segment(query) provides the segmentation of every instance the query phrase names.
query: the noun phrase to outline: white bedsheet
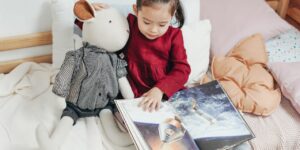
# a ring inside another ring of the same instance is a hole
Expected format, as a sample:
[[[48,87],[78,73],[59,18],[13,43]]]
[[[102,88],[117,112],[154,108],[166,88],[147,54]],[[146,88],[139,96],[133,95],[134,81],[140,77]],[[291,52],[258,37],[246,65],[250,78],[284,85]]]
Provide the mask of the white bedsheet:
[[[59,120],[62,112],[65,106],[65,100],[52,93],[52,86],[51,84],[58,70],[53,70],[50,64],[38,64],[29,62],[21,64],[8,74],[6,75],[1,74],[0,77],[0,149],[6,150],[8,149],[19,150],[29,150],[38,149],[38,146],[35,133],[36,128],[39,123],[43,123],[47,128],[49,132],[51,132]],[[104,141],[108,139],[102,139],[102,130],[100,121],[98,117],[94,117],[93,124],[87,127],[87,119],[79,119],[62,146],[61,150],[83,150],[102,149]],[[105,144],[106,149],[112,145]]]
[[[53,70],[51,64],[40,64],[29,62],[20,65],[8,74],[0,74],[0,150],[35,150],[39,149],[35,134],[37,126],[41,123],[45,125],[49,132],[53,130],[60,119],[61,114],[65,106],[65,100],[52,93],[52,84],[55,76],[58,70]],[[112,134],[117,132],[112,131],[116,125],[109,124],[110,121],[97,117],[93,117],[95,119],[89,125],[87,119],[79,119],[69,135],[63,144],[60,150],[101,150],[105,149],[112,150],[133,150],[135,149],[134,145],[123,146],[119,146],[112,144],[111,140],[126,141],[127,136],[119,136],[115,134],[110,137],[105,136],[105,132]],[[235,148],[235,150],[247,150],[251,149],[249,144],[247,142]],[[105,124],[107,126],[101,126]]]

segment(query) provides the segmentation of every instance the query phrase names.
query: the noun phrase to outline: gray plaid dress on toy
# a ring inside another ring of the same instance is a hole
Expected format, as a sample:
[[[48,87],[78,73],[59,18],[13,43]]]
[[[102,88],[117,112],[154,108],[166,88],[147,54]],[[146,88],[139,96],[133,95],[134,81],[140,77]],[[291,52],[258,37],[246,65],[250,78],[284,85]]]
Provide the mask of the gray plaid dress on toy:
[[[53,92],[58,95],[66,98],[67,106],[64,111],[62,116],[69,116],[74,119],[74,124],[78,118],[82,117],[97,116],[101,110],[107,106],[109,102],[112,102],[117,96],[119,91],[118,84],[118,79],[126,75],[127,73],[126,68],[127,64],[125,60],[121,59],[114,53],[110,53],[105,50],[89,44],[90,43],[84,43],[83,47],[77,50],[68,52],[58,74],[57,74],[53,88]]]

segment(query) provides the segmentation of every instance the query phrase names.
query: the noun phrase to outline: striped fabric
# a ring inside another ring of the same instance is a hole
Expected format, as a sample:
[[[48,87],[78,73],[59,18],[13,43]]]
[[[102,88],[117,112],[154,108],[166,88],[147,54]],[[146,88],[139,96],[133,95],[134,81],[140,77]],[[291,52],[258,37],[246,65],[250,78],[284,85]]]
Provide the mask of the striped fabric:
[[[273,112],[270,116],[266,117],[257,116],[249,114],[245,114],[244,117],[247,122],[254,133],[256,137],[249,142],[254,150],[300,150],[300,115],[295,111],[290,103],[287,99],[283,98],[280,105],[275,112]]]

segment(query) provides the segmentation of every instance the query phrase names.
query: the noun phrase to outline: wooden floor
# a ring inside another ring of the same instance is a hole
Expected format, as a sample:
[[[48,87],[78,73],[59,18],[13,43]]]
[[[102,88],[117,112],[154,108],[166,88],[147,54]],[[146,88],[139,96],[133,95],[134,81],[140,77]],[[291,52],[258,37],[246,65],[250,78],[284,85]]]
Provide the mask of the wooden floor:
[[[286,20],[291,24],[300,30],[300,0],[290,0],[289,8],[287,14]]]

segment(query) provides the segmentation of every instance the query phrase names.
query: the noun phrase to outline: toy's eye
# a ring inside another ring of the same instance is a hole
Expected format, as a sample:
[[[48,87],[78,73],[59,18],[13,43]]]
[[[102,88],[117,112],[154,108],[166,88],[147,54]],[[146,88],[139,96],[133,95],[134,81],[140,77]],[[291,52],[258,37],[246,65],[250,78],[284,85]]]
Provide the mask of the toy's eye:
[[[109,19],[109,23],[112,23],[111,19],[110,21]]]

